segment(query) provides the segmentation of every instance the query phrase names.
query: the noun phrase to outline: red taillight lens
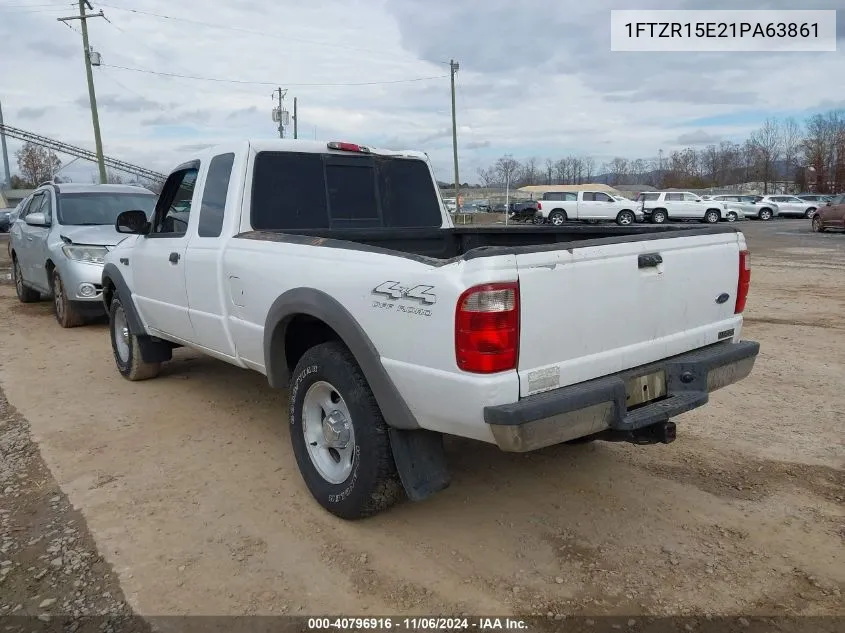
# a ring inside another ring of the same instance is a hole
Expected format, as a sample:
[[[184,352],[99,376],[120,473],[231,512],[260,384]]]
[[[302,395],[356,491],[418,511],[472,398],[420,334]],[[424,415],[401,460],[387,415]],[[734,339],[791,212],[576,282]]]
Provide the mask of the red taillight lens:
[[[462,294],[457,302],[455,325],[455,349],[457,365],[461,370],[477,373],[492,373],[515,369],[517,365],[519,336],[519,287],[517,282],[480,285],[469,289]]]
[[[369,148],[352,143],[344,142],[328,142],[327,145],[328,149],[347,151],[366,153],[370,152]]]
[[[539,201],[537,204],[537,210],[542,210],[542,205]]]
[[[739,252],[739,274],[735,310],[735,314],[739,314],[744,311],[750,286],[750,279],[751,275],[749,251],[745,250]]]

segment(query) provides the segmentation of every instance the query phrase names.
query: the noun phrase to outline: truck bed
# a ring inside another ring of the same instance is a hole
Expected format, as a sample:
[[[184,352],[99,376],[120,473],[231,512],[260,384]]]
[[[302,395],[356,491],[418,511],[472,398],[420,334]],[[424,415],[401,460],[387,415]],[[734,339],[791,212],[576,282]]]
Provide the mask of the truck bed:
[[[443,229],[439,228],[365,229],[314,229],[279,232],[273,231],[252,231],[239,234],[235,238],[318,245],[328,247],[383,251],[412,258],[444,263],[458,258],[471,259],[477,257],[542,251],[541,246],[547,246],[549,250],[561,248],[566,243],[568,248],[679,237],[687,235],[703,235],[740,232],[732,225],[707,226],[703,225],[677,226],[652,225],[616,226],[567,226],[563,227],[490,225]]]

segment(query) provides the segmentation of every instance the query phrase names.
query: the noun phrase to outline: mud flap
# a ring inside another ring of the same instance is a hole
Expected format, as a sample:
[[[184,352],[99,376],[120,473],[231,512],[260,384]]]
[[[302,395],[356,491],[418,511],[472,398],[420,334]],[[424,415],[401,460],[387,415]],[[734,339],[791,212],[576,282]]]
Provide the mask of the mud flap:
[[[452,481],[446,461],[443,445],[442,434],[426,430],[403,430],[390,428],[389,433],[393,455],[399,476],[408,497],[413,501],[420,501],[448,487]]]

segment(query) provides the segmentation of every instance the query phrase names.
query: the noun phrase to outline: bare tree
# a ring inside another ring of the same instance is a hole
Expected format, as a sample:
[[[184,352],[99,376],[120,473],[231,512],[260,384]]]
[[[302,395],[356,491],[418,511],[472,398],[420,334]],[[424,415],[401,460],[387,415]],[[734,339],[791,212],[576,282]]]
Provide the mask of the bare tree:
[[[608,184],[616,185],[623,184],[628,172],[628,160],[621,157],[616,157],[609,163],[609,171],[611,175],[612,182]]]
[[[794,179],[796,163],[799,153],[802,140],[802,135],[800,126],[794,119],[790,117],[783,122],[781,129],[781,135],[783,154],[785,173],[787,180]]]
[[[782,144],[779,126],[777,120],[769,118],[764,121],[762,127],[751,135],[751,139],[755,153],[755,165],[759,178],[763,181],[764,194],[768,193],[768,185],[776,178],[775,165],[781,154]]]
[[[547,178],[547,184],[549,185],[553,184],[553,176],[554,168],[555,164],[553,160],[549,158],[545,158],[545,163]]]
[[[589,157],[582,157],[579,161],[580,165],[578,181],[578,185],[584,182],[590,183],[593,178],[595,169],[595,162],[593,158]],[[582,182],[581,175],[583,173],[583,180]]]
[[[488,188],[492,186],[496,182],[497,176],[495,168],[493,167],[486,169],[480,167],[477,169],[477,173],[483,187]]]
[[[34,187],[43,182],[51,180],[61,166],[62,162],[54,152],[34,143],[27,142],[15,154],[22,179],[29,185]]]
[[[533,185],[537,183],[538,177],[538,166],[539,160],[535,157],[529,157],[524,163],[521,177],[521,181],[526,185]]]
[[[509,182],[512,187],[514,184],[515,177],[521,168],[521,164],[509,154],[507,154],[497,160],[493,168],[498,176],[498,182],[504,184]]]

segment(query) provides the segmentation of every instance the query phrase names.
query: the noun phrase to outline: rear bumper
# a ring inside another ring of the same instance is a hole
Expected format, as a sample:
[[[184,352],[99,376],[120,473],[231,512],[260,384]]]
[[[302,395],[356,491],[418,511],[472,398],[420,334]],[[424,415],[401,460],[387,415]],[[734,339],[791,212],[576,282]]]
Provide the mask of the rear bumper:
[[[631,431],[667,421],[672,417],[701,406],[708,402],[709,393],[745,378],[750,374],[759,351],[759,342],[744,341],[737,343],[720,343],[631,370],[524,398],[514,403],[484,408],[484,420],[490,427],[497,444],[503,451],[526,452],[608,430]],[[628,411],[626,404],[626,383],[631,379],[665,370],[666,397]]]

